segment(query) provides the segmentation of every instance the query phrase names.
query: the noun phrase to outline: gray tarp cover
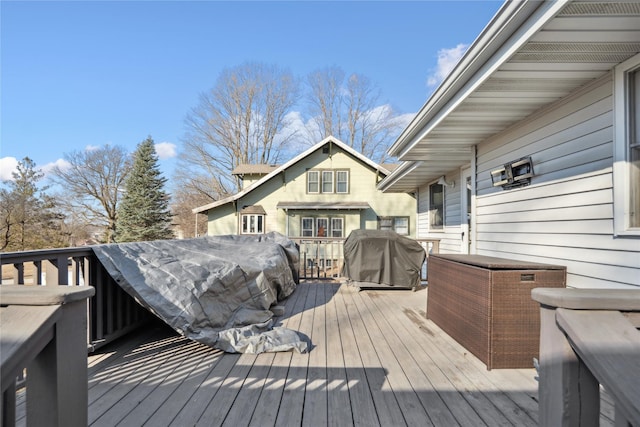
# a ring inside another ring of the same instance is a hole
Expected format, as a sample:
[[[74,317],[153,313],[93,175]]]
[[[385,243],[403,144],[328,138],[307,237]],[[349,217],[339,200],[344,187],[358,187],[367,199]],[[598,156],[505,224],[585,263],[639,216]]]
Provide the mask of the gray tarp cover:
[[[420,271],[426,256],[425,251],[417,241],[400,235],[392,231],[380,230],[353,230],[344,242],[344,259],[343,275],[351,280],[359,282],[367,282],[392,286],[413,287],[418,283]]]
[[[127,243],[94,246],[94,252],[116,282],[142,305],[186,337],[229,352],[260,353],[266,351],[281,351],[293,349],[304,352],[308,344],[294,331],[283,328],[271,328],[274,316],[269,308],[295,291],[299,253],[294,243],[276,232],[257,236],[219,236],[190,239]]]

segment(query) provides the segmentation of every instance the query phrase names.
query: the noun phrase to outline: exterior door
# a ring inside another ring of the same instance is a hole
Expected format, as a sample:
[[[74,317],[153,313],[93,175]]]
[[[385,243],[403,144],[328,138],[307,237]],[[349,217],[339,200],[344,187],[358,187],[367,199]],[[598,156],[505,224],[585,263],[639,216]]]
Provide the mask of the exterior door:
[[[471,253],[472,236],[471,223],[472,191],[471,168],[466,168],[461,171],[461,179],[460,181],[462,184],[460,192],[461,198],[461,253],[466,254]]]

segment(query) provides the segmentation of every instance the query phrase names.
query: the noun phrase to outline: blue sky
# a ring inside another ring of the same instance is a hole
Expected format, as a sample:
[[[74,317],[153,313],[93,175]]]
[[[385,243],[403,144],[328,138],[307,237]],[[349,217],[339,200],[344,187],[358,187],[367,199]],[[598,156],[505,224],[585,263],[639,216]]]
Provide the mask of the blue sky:
[[[348,73],[357,72],[369,77],[382,90],[381,100],[407,116],[418,111],[441,78],[442,73],[478,35],[500,7],[502,1],[481,1],[342,2],[202,1],[190,2],[140,1],[0,2],[1,103],[0,108],[0,179],[6,179],[16,161],[28,156],[46,171],[66,153],[106,144],[123,146],[131,151],[150,134],[159,145],[160,163],[165,176],[170,179],[184,132],[184,116],[197,104],[199,95],[213,86],[221,70],[250,61],[258,61],[285,67],[301,77],[316,69],[336,65]]]

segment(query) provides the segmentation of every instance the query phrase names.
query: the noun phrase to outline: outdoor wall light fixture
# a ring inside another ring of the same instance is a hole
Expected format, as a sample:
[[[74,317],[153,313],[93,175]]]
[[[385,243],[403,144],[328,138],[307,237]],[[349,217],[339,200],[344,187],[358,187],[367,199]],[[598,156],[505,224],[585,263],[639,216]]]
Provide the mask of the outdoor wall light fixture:
[[[444,175],[440,177],[437,183],[437,184],[445,186],[454,188],[455,186],[455,181],[447,182]]]
[[[502,186],[504,189],[515,188],[529,185],[534,174],[531,157],[524,157],[508,163],[501,168],[491,171],[491,175],[493,186]]]

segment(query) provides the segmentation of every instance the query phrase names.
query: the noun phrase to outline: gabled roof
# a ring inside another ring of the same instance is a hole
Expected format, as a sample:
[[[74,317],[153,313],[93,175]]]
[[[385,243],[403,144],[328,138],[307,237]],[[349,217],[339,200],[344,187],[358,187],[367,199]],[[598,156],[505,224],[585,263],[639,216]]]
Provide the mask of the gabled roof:
[[[389,175],[390,171],[384,167],[376,163],[339,140],[332,136],[330,136],[303,152],[284,164],[278,167],[265,176],[248,187],[239,192],[234,195],[203,206],[192,209],[192,213],[201,213],[237,200],[241,198],[273,178],[279,175],[279,174],[329,143],[333,144],[368,166],[374,170],[380,171],[385,176]]]
[[[608,73],[613,67],[640,52],[640,1],[522,1],[513,0],[505,3],[485,28],[458,63],[390,148],[388,153],[410,163],[402,165],[378,185],[380,190],[398,192],[413,191],[419,186],[471,161],[473,147],[494,135],[500,133],[544,107],[567,96],[571,92]]]

